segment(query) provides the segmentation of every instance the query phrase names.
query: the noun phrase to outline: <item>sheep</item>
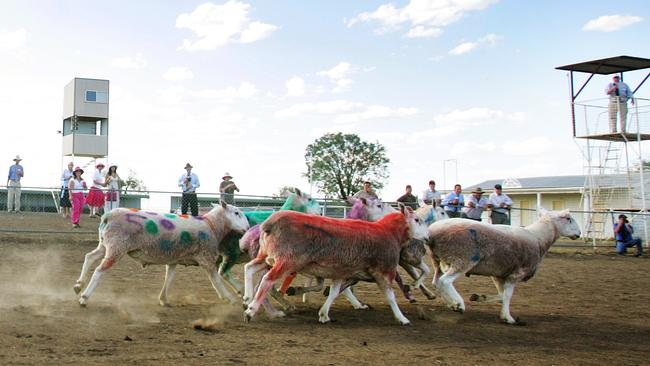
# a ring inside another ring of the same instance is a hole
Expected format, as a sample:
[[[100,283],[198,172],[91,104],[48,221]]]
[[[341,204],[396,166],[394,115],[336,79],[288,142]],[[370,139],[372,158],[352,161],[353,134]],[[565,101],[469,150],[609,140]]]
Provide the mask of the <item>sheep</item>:
[[[424,261],[426,253],[425,243],[421,240],[411,239],[408,245],[401,250],[399,264],[415,281],[412,286],[419,289],[430,301],[436,298],[435,294],[424,285],[423,282],[431,271]],[[415,214],[428,226],[433,223],[439,221],[449,219],[447,213],[440,207],[435,207],[431,205],[427,205],[416,209]],[[417,269],[422,272],[418,274]],[[412,303],[416,300],[413,298]],[[412,297],[409,293],[408,297]],[[409,291],[407,286],[407,292]]]
[[[435,223],[428,227],[429,235],[428,245],[431,251],[434,265],[434,276],[433,283],[439,294],[453,311],[464,312],[465,306],[462,298],[453,286],[453,282],[461,275],[479,275],[491,277],[502,299],[501,320],[509,324],[518,324],[519,320],[512,317],[509,308],[515,285],[520,281],[526,281],[533,277],[543,257],[555,241],[561,236],[567,236],[574,240],[581,235],[579,226],[567,211],[557,212],[542,210],[539,219],[534,223],[523,228],[504,225],[492,225],[475,221],[457,218]],[[441,266],[446,269],[441,276]]]
[[[403,325],[407,325],[411,322],[402,314],[397,305],[394,294],[390,285],[396,274],[400,250],[412,237],[426,239],[428,234],[425,225],[410,211],[401,206],[401,212],[390,213],[377,222],[368,222],[357,220],[336,219],[285,211],[274,214],[262,225],[261,248],[257,257],[245,266],[245,303],[249,304],[245,314],[245,320],[250,321],[257,312],[262,301],[275,281],[293,272],[305,273],[317,277],[334,279],[327,299],[319,312],[319,323],[329,323],[329,308],[344,286],[356,280],[374,280],[385,295],[398,322]],[[274,267],[264,276],[253,300],[253,274],[272,262]]]
[[[74,287],[75,293],[80,294],[90,266],[103,256],[103,260],[95,270],[90,281],[81,294],[79,301],[81,306],[86,306],[88,299],[98,284],[101,276],[117,262],[125,253],[144,266],[152,264],[182,265],[200,265],[208,274],[211,282],[220,298],[226,297],[231,303],[236,303],[235,297],[226,289],[218,272],[216,265],[220,252],[219,243],[231,232],[242,233],[250,227],[243,213],[236,207],[222,203],[203,216],[191,217],[186,215],[164,214],[141,211],[136,209],[118,208],[103,214],[99,228],[99,243],[96,249],[86,254],[81,273]],[[173,273],[168,265],[165,282],[170,284]],[[166,299],[167,287],[163,287],[163,291]]]

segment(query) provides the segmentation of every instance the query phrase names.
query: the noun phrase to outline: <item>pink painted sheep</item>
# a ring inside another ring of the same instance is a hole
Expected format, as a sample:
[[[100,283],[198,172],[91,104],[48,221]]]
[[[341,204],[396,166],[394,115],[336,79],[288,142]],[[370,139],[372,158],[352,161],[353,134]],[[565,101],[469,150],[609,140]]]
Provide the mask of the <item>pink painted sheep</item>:
[[[222,203],[203,216],[192,217],[185,215],[165,214],[122,208],[114,209],[102,217],[99,229],[99,243],[97,248],[86,255],[80,276],[74,287],[76,294],[81,291],[90,266],[103,256],[102,261],[93,274],[90,281],[81,294],[79,301],[82,306],[86,305],[88,299],[98,284],[101,277],[117,261],[124,255],[128,255],[144,266],[154,264],[181,265],[200,265],[208,274],[211,282],[220,298],[226,297],[233,304],[237,300],[225,287],[216,265],[220,255],[219,243],[231,232],[242,233],[250,227],[247,220],[239,208]],[[161,293],[161,302],[166,299],[167,283],[172,281],[168,271],[165,281],[166,285]]]
[[[333,279],[333,283],[328,298],[319,311],[319,322],[324,323],[329,322],[329,308],[339,294],[344,283],[349,284],[357,280],[374,281],[384,293],[397,320],[404,325],[410,324],[409,320],[402,314],[397,305],[391,284],[396,275],[400,249],[413,237],[423,239],[427,238],[426,226],[413,213],[408,211],[402,206],[402,212],[391,213],[377,222],[368,222],[357,220],[336,219],[290,212],[280,212],[275,214],[262,225],[261,250],[257,257],[245,266],[245,291],[244,302],[250,303],[245,313],[246,320],[250,320],[257,312],[268,291],[276,281],[293,272],[306,274],[316,277]],[[253,274],[266,267],[266,263],[273,263],[273,268],[263,276],[262,280],[253,300]]]
[[[465,310],[464,301],[453,286],[453,282],[463,274],[487,276],[491,277],[502,299],[501,319],[508,324],[515,324],[519,321],[511,316],[509,308],[512,295],[516,284],[520,281],[526,281],[533,277],[544,256],[552,245],[561,235],[575,239],[581,235],[579,226],[567,211],[555,212],[543,210],[538,221],[523,228],[504,225],[493,225],[466,219],[452,219],[432,224],[429,228],[429,239],[428,244],[431,250],[434,266],[434,276],[433,283],[439,294],[452,310],[461,312]],[[446,269],[441,276],[441,266]]]

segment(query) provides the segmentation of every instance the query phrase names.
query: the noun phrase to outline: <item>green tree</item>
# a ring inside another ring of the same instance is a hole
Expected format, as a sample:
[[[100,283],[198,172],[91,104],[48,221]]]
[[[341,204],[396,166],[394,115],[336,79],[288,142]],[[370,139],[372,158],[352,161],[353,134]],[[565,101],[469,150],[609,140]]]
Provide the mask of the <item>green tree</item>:
[[[320,191],[329,196],[337,196],[343,200],[361,188],[363,181],[369,180],[375,189],[381,189],[388,176],[388,166],[389,160],[386,155],[385,147],[378,142],[372,143],[363,141],[355,134],[346,134],[340,133],[326,134],[307,146],[305,157],[307,168],[306,176]]]
[[[119,179],[121,180],[119,182],[120,188],[125,195],[129,190],[136,191],[146,191],[147,189],[142,180],[137,178],[137,173],[129,168],[129,173],[126,180]]]

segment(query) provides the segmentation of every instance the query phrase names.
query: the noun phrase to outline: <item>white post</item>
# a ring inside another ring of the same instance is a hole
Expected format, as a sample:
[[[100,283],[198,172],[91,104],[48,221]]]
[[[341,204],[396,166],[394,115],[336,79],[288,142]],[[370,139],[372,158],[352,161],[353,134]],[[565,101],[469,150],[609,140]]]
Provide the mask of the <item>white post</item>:
[[[645,247],[649,248],[650,243],[648,243],[648,226],[646,212],[646,199],[645,195],[644,172],[644,167],[641,147],[642,147],[640,130],[640,126],[638,112],[638,100],[634,105],[635,114],[637,125],[637,138],[639,153],[638,151],[639,156],[640,172],[641,199],[642,201],[641,206],[641,210],[643,219],[644,227],[644,237]]]

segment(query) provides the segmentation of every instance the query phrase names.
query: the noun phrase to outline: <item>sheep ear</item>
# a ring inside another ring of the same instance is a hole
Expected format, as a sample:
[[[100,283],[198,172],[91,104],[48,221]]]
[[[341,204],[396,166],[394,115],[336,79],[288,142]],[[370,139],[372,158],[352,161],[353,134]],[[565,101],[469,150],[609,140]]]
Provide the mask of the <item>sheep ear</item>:
[[[406,213],[406,207],[403,203],[399,202],[398,201],[398,206],[401,213],[404,214]]]
[[[301,193],[300,189],[296,188],[293,189],[295,189],[295,193],[299,196],[302,197],[302,191]]]
[[[220,201],[221,207],[224,207],[222,208],[227,209],[227,205],[225,201],[221,200]]]

